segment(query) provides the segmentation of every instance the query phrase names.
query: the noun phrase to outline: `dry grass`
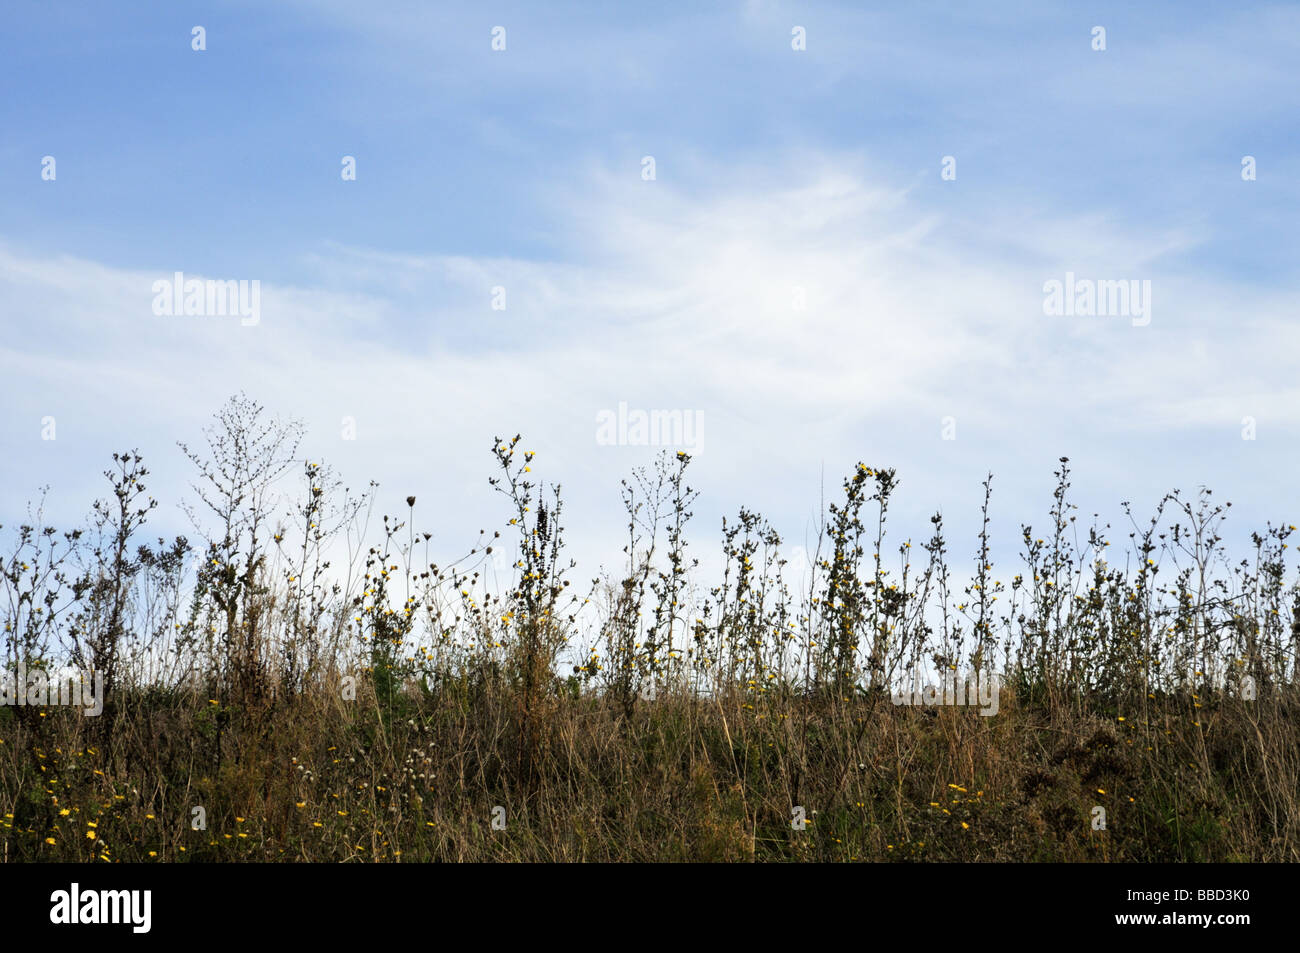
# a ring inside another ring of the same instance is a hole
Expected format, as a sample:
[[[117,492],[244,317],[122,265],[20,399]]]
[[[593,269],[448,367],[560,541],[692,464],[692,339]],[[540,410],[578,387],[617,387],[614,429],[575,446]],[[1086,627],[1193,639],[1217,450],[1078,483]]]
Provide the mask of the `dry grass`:
[[[267,423],[258,405],[237,397],[219,414],[205,453],[191,452],[204,491],[194,515],[207,544],[137,545],[150,508],[139,455],[119,455],[107,475],[114,490],[87,531],[58,535],[34,518],[18,530],[2,566],[5,662],[32,668],[70,663],[107,675],[107,707],[98,719],[65,707],[0,707],[0,846],[5,860],[158,861],[599,860],[1292,861],[1300,859],[1300,724],[1294,667],[1300,617],[1296,586],[1284,580],[1287,526],[1254,537],[1255,562],[1227,563],[1219,535],[1227,508],[1171,494],[1150,524],[1135,525],[1130,558],[1121,570],[1100,526],[1076,530],[1064,461],[1046,535],[1024,528],[1024,570],[1004,583],[989,558],[987,509],[974,575],[955,592],[939,518],[927,543],[886,549],[893,471],[858,466],[828,513],[811,578],[789,571],[778,534],[753,512],[724,525],[725,577],[701,587],[685,547],[693,490],[684,482],[688,456],[667,457],[623,486],[629,515],[627,566],[579,594],[569,583],[558,492],[542,493],[518,438],[492,444],[508,515],[458,563],[433,565],[407,514],[369,532],[368,500],[341,497],[325,467],[306,463],[301,505],[277,514],[266,490],[294,459],[296,425]],[[970,707],[894,705],[890,689],[906,672],[964,670],[1004,677],[995,716]],[[510,546],[516,563],[509,584],[494,592],[480,571],[495,547]],[[351,566],[327,565],[340,540],[362,540]]]

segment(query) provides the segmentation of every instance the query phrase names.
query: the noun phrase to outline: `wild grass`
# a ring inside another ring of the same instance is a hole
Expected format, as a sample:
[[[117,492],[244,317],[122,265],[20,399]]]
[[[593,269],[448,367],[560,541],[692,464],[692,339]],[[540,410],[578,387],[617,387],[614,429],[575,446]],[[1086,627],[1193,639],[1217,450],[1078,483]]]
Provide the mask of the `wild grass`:
[[[520,437],[491,444],[505,515],[453,564],[430,562],[428,536],[414,531],[415,502],[375,523],[372,494],[351,495],[321,462],[296,462],[301,425],[269,420],[260,405],[240,395],[218,412],[201,449],[182,448],[197,468],[191,514],[199,541],[144,539],[154,503],[139,453],[117,453],[88,527],[61,532],[44,525],[39,506],[10,534],[0,573],[4,673],[74,668],[103,675],[105,708],[98,718],[61,704],[0,706],[0,857],[20,861],[915,861],[1292,861],[1300,859],[1300,723],[1296,687],[1300,589],[1285,577],[1290,524],[1251,536],[1251,558],[1229,563],[1223,536],[1230,505],[1172,493],[1112,551],[1107,525],[1081,525],[1069,499],[1069,463],[1062,459],[1045,531],[1021,527],[1022,563],[1013,574],[994,567],[989,540],[990,476],[972,570],[954,569],[940,515],[933,516],[924,541],[891,540],[888,509],[899,484],[894,470],[858,464],[827,511],[810,565],[792,565],[777,530],[746,508],[722,524],[724,570],[703,582],[688,539],[696,491],[687,483],[688,454],[666,454],[622,484],[628,519],[622,566],[579,584],[565,549],[560,490],[537,483]],[[902,683],[937,683],[944,673],[999,680],[996,715],[971,706],[896,704]],[[274,488],[296,466],[303,490],[285,507]],[[500,585],[485,567],[504,551],[514,567]]]

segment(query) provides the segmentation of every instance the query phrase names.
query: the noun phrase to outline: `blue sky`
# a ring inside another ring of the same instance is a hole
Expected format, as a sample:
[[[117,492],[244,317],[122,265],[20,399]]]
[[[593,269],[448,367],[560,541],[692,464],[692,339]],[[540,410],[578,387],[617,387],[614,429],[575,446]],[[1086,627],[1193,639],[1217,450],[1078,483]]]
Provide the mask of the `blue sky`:
[[[695,465],[697,549],[715,550],[719,518],[743,504],[761,510],[796,544],[854,461],[899,468],[898,530],[921,539],[938,507],[956,532],[954,555],[973,551],[981,477],[994,471],[994,542],[1010,553],[1022,522],[1045,523],[1056,458],[1071,456],[1080,511],[1119,523],[1121,499],[1143,512],[1166,490],[1207,484],[1234,503],[1235,544],[1266,521],[1295,520],[1294,460],[1300,417],[1297,263],[1300,8],[1286,5],[1132,4],[675,4],[17,3],[8,4],[0,44],[0,371],[9,386],[0,424],[0,522],[11,526],[42,484],[60,524],[85,514],[111,450],[138,445],[156,472],[160,530],[187,529],[175,505],[190,475],[174,441],[191,440],[223,399],[239,389],[310,426],[304,454],[333,462],[354,487],[377,478],[389,513],[411,492],[430,503],[421,516],[452,551],[503,512],[486,485],[491,437],[523,431],[541,476],[564,484],[574,542],[586,565],[619,556],[618,479],[657,450],[596,443],[596,414],[619,406],[699,412],[704,434]],[[262,282],[261,321],[153,315],[151,283],[173,274]],[[1043,314],[1043,284],[1069,272],[1090,279],[1151,281],[1151,321]],[[341,180],[342,156],[356,156],[357,180]],[[340,439],[342,417],[357,419],[357,440]],[[807,50],[791,50],[792,27],[806,28]],[[57,440],[41,440],[43,417],[57,419]],[[494,286],[507,288],[506,310],[489,307]],[[206,28],[206,50],[190,49],[193,26]],[[940,178],[943,156],[956,157],[956,179]],[[1257,180],[1240,176],[1245,155],[1256,157]],[[55,181],[40,177],[45,155],[57,160]],[[956,440],[941,439],[942,418],[955,418]],[[490,48],[496,25],[506,28],[506,50]],[[791,309],[791,288],[804,288],[806,309]],[[1096,25],[1106,27],[1106,50],[1091,48]],[[655,157],[656,179],[641,178],[645,155]],[[1244,417],[1255,418],[1256,440],[1242,440]]]

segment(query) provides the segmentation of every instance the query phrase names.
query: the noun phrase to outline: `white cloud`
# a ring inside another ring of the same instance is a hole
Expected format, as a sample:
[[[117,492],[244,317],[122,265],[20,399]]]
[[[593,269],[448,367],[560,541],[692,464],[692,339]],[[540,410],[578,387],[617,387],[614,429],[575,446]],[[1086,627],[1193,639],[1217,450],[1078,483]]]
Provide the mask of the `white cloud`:
[[[695,191],[598,170],[583,189],[555,193],[556,227],[566,233],[566,262],[418,255],[332,246],[304,250],[322,273],[321,287],[287,287],[264,277],[261,324],[242,328],[236,318],[158,318],[150,312],[152,272],[119,270],[76,258],[41,259],[0,246],[0,287],[11,338],[0,354],[15,410],[3,422],[5,442],[24,451],[3,470],[7,500],[18,500],[40,483],[91,488],[109,450],[140,444],[163,480],[157,495],[173,500],[187,475],[171,444],[190,439],[226,396],[242,388],[276,412],[306,417],[313,426],[306,452],[335,461],[354,487],[379,478],[391,513],[412,492],[451,551],[489,525],[488,440],[521,431],[539,455],[537,474],[564,483],[584,572],[618,555],[617,481],[631,466],[650,463],[652,448],[607,448],[594,442],[596,413],[615,406],[702,411],[706,440],[693,474],[704,493],[695,534],[699,551],[714,548],[717,515],[744,503],[760,508],[795,542],[801,542],[824,462],[828,493],[857,458],[901,468],[908,514],[971,508],[984,469],[994,469],[1015,515],[1044,512],[1040,485],[1070,444],[1092,452],[1075,466],[1108,475],[1107,505],[1129,495],[1125,480],[1162,481],[1164,487],[1210,477],[1204,439],[1189,439],[1138,478],[1126,465],[1148,454],[1147,438],[1217,427],[1236,453],[1240,415],[1254,412],[1276,432],[1300,424],[1287,356],[1298,342],[1279,299],[1176,270],[1170,263],[1201,240],[1199,234],[1120,232],[1100,216],[1064,222],[1029,209],[1007,210],[991,222],[967,221],[865,172],[858,161],[827,159],[771,171],[724,169]],[[1134,329],[1123,320],[1044,317],[1041,284],[1069,268],[1103,278],[1151,278],[1156,290],[1152,326]],[[37,422],[51,405],[60,414],[61,455],[42,454]],[[1238,474],[1238,485],[1279,500],[1287,478],[1264,472]],[[958,417],[957,444],[940,442],[940,417]],[[507,285],[508,310],[491,311],[489,288]],[[341,417],[357,419],[357,441],[339,440]],[[806,310],[793,309],[794,288],[806,289]]]

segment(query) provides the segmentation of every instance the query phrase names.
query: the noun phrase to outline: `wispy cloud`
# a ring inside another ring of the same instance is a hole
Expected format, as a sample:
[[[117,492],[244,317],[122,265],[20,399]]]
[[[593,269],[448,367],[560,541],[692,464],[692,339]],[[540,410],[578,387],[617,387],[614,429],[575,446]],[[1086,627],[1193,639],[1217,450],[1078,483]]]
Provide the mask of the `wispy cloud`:
[[[617,405],[701,412],[709,435],[695,473],[708,492],[702,533],[718,514],[743,502],[762,506],[795,537],[802,535],[824,468],[830,489],[856,458],[900,467],[909,490],[901,505],[912,516],[972,493],[985,467],[998,472],[1012,504],[1043,482],[1058,455],[1082,444],[1094,455],[1078,463],[1127,490],[1226,475],[1204,447],[1240,444],[1239,417],[1253,412],[1273,434],[1300,426],[1282,340],[1291,340],[1279,297],[1181,272],[1172,264],[1201,237],[1153,227],[1149,234],[1116,230],[1100,215],[1064,222],[1040,208],[1006,209],[987,223],[961,220],[907,184],[889,183],[854,158],[823,156],[815,166],[747,168],[702,193],[598,167],[582,194],[560,187],[549,198],[565,248],[565,262],[400,253],[322,243],[303,249],[320,286],[264,284],[261,324],[243,328],[234,317],[157,317],[150,311],[152,271],[125,271],[69,257],[36,258],[9,247],[0,252],[0,286],[11,306],[41,332],[11,341],[1,360],[18,396],[4,438],[27,451],[6,477],[11,487],[66,480],[67,462],[42,470],[38,421],[56,404],[88,467],[111,447],[144,441],[165,454],[175,438],[193,439],[204,418],[234,389],[244,388],[277,411],[307,417],[313,426],[309,455],[336,460],[355,484],[374,476],[397,500],[409,492],[444,501],[448,533],[470,539],[482,517],[455,501],[481,492],[490,437],[522,430],[540,453],[538,470],[574,491],[589,527],[578,528],[593,558],[613,538],[616,481],[654,449],[598,445],[596,414]],[[1154,317],[1147,328],[1120,319],[1044,316],[1042,284],[1069,268],[1086,275],[1153,280]],[[1279,500],[1285,479],[1264,469],[1234,473],[1237,487]],[[1155,431],[1182,445],[1146,474],[1126,472],[1122,462],[1148,458]],[[342,418],[356,419],[357,440],[341,439]],[[944,417],[955,418],[957,441],[940,437]],[[179,493],[183,468],[163,467]],[[492,309],[493,288],[504,288],[504,310]]]

